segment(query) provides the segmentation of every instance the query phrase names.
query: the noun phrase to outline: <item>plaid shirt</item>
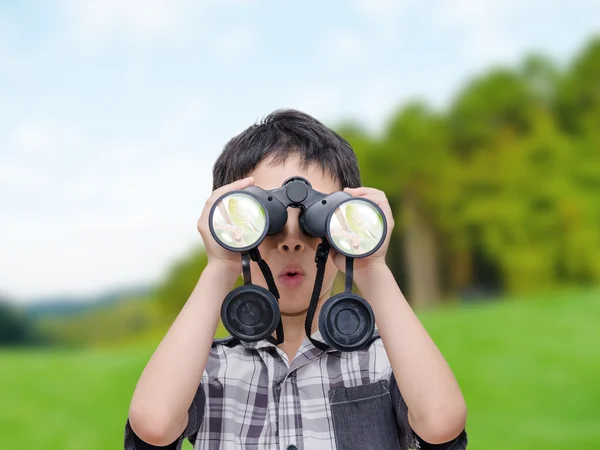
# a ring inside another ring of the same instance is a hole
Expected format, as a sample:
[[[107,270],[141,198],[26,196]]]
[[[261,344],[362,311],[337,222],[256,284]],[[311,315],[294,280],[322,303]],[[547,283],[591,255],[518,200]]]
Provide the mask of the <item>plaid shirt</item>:
[[[350,352],[341,352],[334,349],[318,350],[306,337],[291,364],[283,350],[265,340],[253,343],[241,342],[231,337],[214,340],[201,383],[190,409],[188,426],[179,439],[168,447],[152,447],[137,438],[127,421],[125,429],[125,450],[158,448],[179,449],[186,438],[194,445],[194,450],[236,450],[241,449],[264,450],[380,450],[389,449],[428,448],[461,450],[467,447],[466,431],[447,445],[431,447],[417,436],[409,427],[407,407],[400,393],[381,339],[377,331],[366,349]],[[324,343],[318,331],[311,337]]]

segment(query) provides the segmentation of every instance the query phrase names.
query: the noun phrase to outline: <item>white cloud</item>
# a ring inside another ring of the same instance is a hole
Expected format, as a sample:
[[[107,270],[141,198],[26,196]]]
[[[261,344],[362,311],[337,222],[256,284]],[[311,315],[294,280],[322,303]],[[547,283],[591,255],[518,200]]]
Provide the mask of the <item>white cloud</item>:
[[[82,39],[88,44],[101,42],[107,39],[113,39],[125,37],[135,42],[141,42],[151,39],[172,35],[179,30],[194,4],[189,0],[104,0],[100,1],[92,0],[64,0],[62,4],[68,23],[77,36]]]
[[[106,167],[98,167],[95,173],[80,174],[73,178],[56,180],[38,187],[37,192],[46,198],[43,212],[35,205],[24,210],[21,203],[12,210],[5,211],[0,226],[0,235],[12,237],[0,242],[0,287],[21,298],[64,293],[77,294],[89,293],[109,287],[158,280],[172,261],[194,244],[201,245],[201,239],[196,229],[196,222],[211,191],[211,166],[202,155],[186,157],[174,156],[163,162],[156,161],[149,167],[137,167],[135,163],[117,170]]]
[[[102,46],[108,42],[139,45],[167,40],[179,39],[179,44],[188,45],[191,38],[193,42],[199,38],[213,48],[225,61],[234,61],[254,50],[261,42],[257,31],[244,25],[228,29],[209,35],[205,31],[214,27],[206,18],[216,11],[225,9],[233,10],[237,13],[255,5],[256,1],[232,0],[82,0],[62,0],[62,10],[66,21],[67,37],[76,36],[75,44],[85,48]],[[134,77],[139,76],[142,66],[134,60],[126,69],[127,76]]]
[[[0,164],[0,187],[7,190],[11,190],[15,189],[22,190],[30,190],[41,185],[43,181],[42,175],[36,170],[21,163],[10,161],[2,161]]]
[[[376,132],[380,131],[386,124],[385,122],[396,107],[404,102],[409,95],[405,87],[401,85],[399,81],[390,76],[380,75],[376,75],[364,84],[361,92],[357,94],[356,112],[362,120]]]
[[[476,61],[479,66],[507,59],[513,56],[516,50],[516,45],[512,42],[509,28],[506,24],[514,13],[523,8],[524,4],[513,0],[490,0],[483,2],[467,0],[438,1],[439,8],[434,8],[436,13],[433,17],[433,22],[439,26],[454,29],[464,37],[463,43],[471,61]]]
[[[205,97],[195,94],[191,94],[182,100],[178,101],[168,110],[165,113],[159,124],[159,131],[163,137],[172,139],[188,130],[199,127],[205,121],[209,118],[210,110],[210,106]]]
[[[91,200],[98,195],[102,188],[102,186],[98,181],[100,180],[84,176],[78,176],[75,178],[70,180],[66,180],[62,186],[60,186],[60,191],[62,194],[62,199],[69,203],[81,204]]]
[[[281,107],[297,109],[318,118],[324,122],[337,119],[341,110],[343,101],[343,91],[341,87],[327,84],[313,84],[293,89],[294,93],[288,102],[284,102]]]
[[[340,61],[355,62],[363,58],[367,51],[365,41],[359,37],[356,33],[348,30],[337,30],[324,39],[324,56],[327,58],[333,58]]]
[[[242,27],[231,28],[227,30],[220,35],[214,38],[214,47],[219,57],[226,62],[235,62],[245,58],[257,52],[262,43],[261,38],[257,30],[255,29],[242,26]]]
[[[398,15],[405,11],[415,0],[354,0],[354,7],[362,14],[364,14],[368,17],[377,22],[393,22],[397,19]]]
[[[222,6],[230,7],[228,6],[243,7],[247,7],[256,5],[260,1],[256,0],[207,0],[213,6],[224,7]]]
[[[10,37],[15,26],[5,17],[0,16],[0,49],[4,54],[4,49],[9,47]]]
[[[0,235],[12,238],[0,240],[0,289],[22,301],[38,296],[69,294],[77,295],[88,294],[110,287],[157,281],[172,261],[195,244],[200,245],[201,239],[196,229],[196,222],[211,191],[212,152],[188,151],[199,143],[176,139],[181,127],[192,127],[207,116],[207,103],[198,97],[192,96],[173,105],[155,128],[142,140],[134,136],[124,137],[91,136],[76,132],[79,128],[69,122],[40,119],[25,120],[16,125],[6,144],[0,145],[11,150],[0,158],[0,203],[3,211],[0,223]]]
[[[23,219],[3,220],[0,224],[0,233],[12,236],[0,244],[0,263],[3,268],[0,278],[0,285],[7,294],[17,296],[22,300],[38,296],[68,294],[83,295],[113,287],[120,287],[137,283],[156,282],[163,275],[166,265],[193,244],[201,243],[193,217],[175,217],[169,221],[166,212],[157,208],[153,210],[89,211],[83,210],[72,214],[49,217],[39,217],[35,220]]]
[[[29,119],[18,124],[12,133],[12,137],[8,145],[16,150],[20,154],[34,156],[47,155],[51,153],[55,156],[57,151],[62,153],[67,148],[71,147],[81,139],[82,133],[80,129],[68,122],[55,119]]]

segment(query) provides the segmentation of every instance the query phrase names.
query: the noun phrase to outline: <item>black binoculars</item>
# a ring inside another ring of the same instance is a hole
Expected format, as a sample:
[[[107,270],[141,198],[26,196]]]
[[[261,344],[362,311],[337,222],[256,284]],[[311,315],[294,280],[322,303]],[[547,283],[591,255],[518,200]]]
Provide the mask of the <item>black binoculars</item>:
[[[225,327],[231,335],[245,341],[253,342],[266,338],[275,344],[283,342],[283,332],[278,302],[279,294],[268,265],[260,256],[258,247],[267,235],[274,235],[282,230],[288,220],[287,207],[300,208],[299,225],[302,232],[310,236],[323,238],[316,252],[317,275],[305,324],[306,334],[316,347],[324,348],[322,344],[311,337],[311,328],[321,289],[328,255],[331,247],[346,256],[346,270],[345,291],[328,299],[323,305],[319,317],[319,330],[326,343],[337,350],[350,351],[361,347],[373,334],[375,323],[373,312],[366,300],[352,292],[353,260],[371,255],[381,247],[387,233],[387,225],[384,213],[375,203],[365,198],[353,196],[342,191],[325,194],[314,190],[309,181],[302,177],[293,177],[284,181],[280,188],[268,190],[255,186],[226,193],[217,200],[210,211],[209,226],[212,236],[224,248],[241,253],[244,284],[230,292],[222,303],[221,318]],[[268,290],[252,284],[250,273],[250,260],[257,262],[267,282]],[[272,333],[277,330],[277,340],[273,340]]]

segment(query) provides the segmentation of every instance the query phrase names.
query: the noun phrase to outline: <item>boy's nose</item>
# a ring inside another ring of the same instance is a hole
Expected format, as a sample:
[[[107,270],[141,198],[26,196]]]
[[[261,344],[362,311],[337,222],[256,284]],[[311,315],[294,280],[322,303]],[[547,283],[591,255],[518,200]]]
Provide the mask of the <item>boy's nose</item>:
[[[299,210],[296,208],[288,208],[288,219],[286,224],[280,235],[281,236],[277,244],[278,250],[284,252],[291,252],[289,251],[298,252],[304,250],[306,244],[305,244],[302,232],[299,225]]]

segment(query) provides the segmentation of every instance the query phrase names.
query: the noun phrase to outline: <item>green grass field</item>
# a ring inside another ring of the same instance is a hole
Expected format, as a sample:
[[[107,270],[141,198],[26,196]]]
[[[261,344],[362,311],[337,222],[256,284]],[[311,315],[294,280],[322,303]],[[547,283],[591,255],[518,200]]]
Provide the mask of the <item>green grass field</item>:
[[[468,429],[471,449],[500,450],[569,449],[600,449],[600,291],[583,293],[566,293],[468,305],[419,314],[421,319],[453,368],[465,395],[469,409]],[[136,381],[157,342],[117,350],[108,349],[89,351],[0,351],[0,432],[2,449],[43,450],[102,450],[122,448],[123,432],[128,406]]]

